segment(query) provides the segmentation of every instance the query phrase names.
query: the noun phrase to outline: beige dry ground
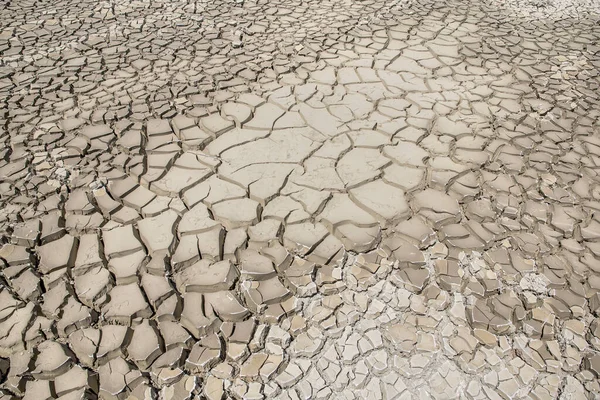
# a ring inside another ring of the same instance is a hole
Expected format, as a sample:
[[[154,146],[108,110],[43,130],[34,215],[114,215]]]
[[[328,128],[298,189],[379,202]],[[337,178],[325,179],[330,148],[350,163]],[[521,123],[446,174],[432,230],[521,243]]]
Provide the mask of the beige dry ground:
[[[0,9],[0,400],[169,399],[592,399],[600,397],[600,6],[595,0],[397,0],[389,2],[378,0],[186,0],[1,0]]]

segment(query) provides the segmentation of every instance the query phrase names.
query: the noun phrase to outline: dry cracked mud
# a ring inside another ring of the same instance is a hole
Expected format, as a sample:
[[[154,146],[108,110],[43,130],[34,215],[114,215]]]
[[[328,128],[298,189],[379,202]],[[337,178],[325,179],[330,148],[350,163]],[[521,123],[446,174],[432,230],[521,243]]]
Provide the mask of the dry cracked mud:
[[[179,399],[591,399],[600,397],[600,4],[593,0],[396,0],[389,2],[366,0],[183,0],[3,0],[0,4],[0,230],[0,400]]]

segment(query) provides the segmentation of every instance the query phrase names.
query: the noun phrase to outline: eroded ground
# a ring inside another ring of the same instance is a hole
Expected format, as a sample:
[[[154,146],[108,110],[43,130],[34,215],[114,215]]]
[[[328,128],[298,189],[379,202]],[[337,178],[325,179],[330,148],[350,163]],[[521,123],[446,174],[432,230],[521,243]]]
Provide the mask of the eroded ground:
[[[474,399],[591,399],[600,396],[600,197],[599,4],[592,1],[319,1],[46,1],[1,1],[0,6],[1,194],[0,399],[362,399],[459,398]]]

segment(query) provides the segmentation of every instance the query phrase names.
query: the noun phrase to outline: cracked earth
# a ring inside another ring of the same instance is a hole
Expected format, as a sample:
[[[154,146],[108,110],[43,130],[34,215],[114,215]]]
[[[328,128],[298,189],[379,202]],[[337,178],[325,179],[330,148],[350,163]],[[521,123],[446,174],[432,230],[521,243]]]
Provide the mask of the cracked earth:
[[[589,0],[438,1],[324,0],[318,1],[2,0],[0,14],[0,230],[0,400],[181,399],[592,399],[600,397],[600,3]]]

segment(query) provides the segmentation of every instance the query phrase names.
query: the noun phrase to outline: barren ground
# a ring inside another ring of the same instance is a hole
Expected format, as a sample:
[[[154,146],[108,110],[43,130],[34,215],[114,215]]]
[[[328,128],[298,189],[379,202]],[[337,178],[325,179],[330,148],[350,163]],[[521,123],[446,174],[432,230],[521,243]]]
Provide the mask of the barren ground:
[[[0,400],[91,399],[516,399],[592,399],[600,397],[600,3],[596,0],[444,0],[174,1],[1,0],[0,15]]]

